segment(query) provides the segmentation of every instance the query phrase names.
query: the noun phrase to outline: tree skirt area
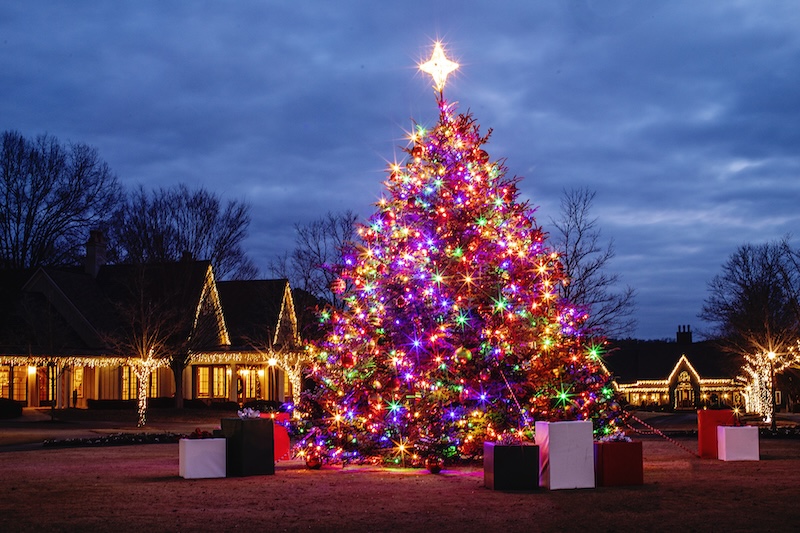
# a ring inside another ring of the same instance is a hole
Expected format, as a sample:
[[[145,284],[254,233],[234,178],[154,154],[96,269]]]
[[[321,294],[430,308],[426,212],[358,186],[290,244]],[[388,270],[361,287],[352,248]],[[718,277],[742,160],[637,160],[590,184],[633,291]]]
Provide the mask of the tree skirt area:
[[[771,530],[794,529],[800,520],[800,507],[796,502],[800,480],[800,439],[761,439],[761,462],[727,462],[697,458],[664,439],[646,438],[644,442],[644,486],[553,491],[495,492],[483,487],[483,471],[479,466],[447,469],[437,476],[418,469],[389,469],[361,466],[333,467],[310,471],[299,461],[278,462],[275,476],[189,480],[178,477],[178,444],[161,444],[99,448],[44,449],[0,453],[0,531],[223,531],[246,528],[258,531],[468,531]],[[696,440],[685,439],[681,444],[693,449]]]

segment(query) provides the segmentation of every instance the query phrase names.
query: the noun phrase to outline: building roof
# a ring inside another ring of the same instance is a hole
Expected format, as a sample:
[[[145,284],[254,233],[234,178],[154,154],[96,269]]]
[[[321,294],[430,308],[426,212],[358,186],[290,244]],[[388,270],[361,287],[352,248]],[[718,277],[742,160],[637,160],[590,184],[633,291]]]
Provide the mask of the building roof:
[[[68,355],[79,353],[90,355],[107,352],[108,346],[107,339],[125,329],[137,302],[145,302],[148,308],[169,317],[175,327],[173,336],[185,339],[195,333],[200,305],[206,300],[209,277],[213,280],[210,261],[179,261],[181,262],[140,265],[103,265],[95,278],[80,268],[41,268],[29,270],[0,270],[0,294],[3,304],[0,308],[0,351],[6,354],[49,353],[56,355]],[[217,331],[208,338],[219,339],[220,335]],[[44,332],[43,322],[48,322],[51,326]]]
[[[272,345],[281,318],[281,314],[287,304],[288,280],[283,279],[273,280],[241,280],[217,282],[217,288],[232,346],[236,347],[255,346],[267,347]]]
[[[682,356],[684,355],[702,378],[733,378],[738,375],[740,366],[736,363],[735,358],[721,350],[711,341],[689,343],[658,341],[626,340],[622,341],[614,341],[605,359],[606,365],[618,383],[633,383],[637,381],[667,379]]]

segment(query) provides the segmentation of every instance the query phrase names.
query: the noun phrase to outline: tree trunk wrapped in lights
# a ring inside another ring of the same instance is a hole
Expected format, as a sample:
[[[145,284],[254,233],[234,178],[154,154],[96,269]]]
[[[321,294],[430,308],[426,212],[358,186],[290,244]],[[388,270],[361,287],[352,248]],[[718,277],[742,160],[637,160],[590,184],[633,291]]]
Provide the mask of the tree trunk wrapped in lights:
[[[312,374],[318,385],[305,404],[309,412],[316,412],[310,433],[300,444],[333,460],[387,460],[400,464],[433,456],[447,458],[482,454],[484,441],[493,441],[504,432],[529,433],[535,420],[596,420],[596,431],[611,432],[619,408],[600,358],[604,341],[587,337],[581,329],[587,314],[559,298],[558,286],[565,281],[558,255],[549,246],[528,205],[518,200],[517,178],[507,178],[505,166],[491,159],[483,147],[487,140],[470,114],[460,114],[440,93],[444,82],[437,79],[438,123],[431,131],[417,125],[411,133],[406,162],[391,165],[385,193],[368,223],[359,229],[360,241],[344,254],[340,286],[353,287],[344,294],[345,310],[328,310],[321,315],[328,333],[319,344]]]

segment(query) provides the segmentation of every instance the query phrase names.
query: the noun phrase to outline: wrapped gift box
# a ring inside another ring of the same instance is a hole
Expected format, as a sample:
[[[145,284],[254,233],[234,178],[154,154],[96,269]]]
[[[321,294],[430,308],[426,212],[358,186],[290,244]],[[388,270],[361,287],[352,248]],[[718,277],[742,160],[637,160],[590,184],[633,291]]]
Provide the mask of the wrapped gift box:
[[[211,438],[207,439],[179,439],[179,475],[185,479],[226,477],[226,440],[222,438]]]
[[[718,449],[717,442],[717,427],[722,426],[728,426],[734,424],[734,416],[732,410],[697,410],[698,428],[698,453],[703,458],[717,458]]]
[[[597,486],[643,485],[643,465],[642,442],[628,442],[620,441],[618,442],[598,442],[594,443],[595,477]]]
[[[274,450],[274,435],[272,419],[260,418],[243,419],[237,418],[227,418],[221,420],[221,432],[227,440],[227,476],[271,475],[275,473]]]
[[[533,490],[539,488],[539,447],[535,445],[501,445],[491,442],[484,442],[483,462],[484,466],[484,483],[487,488],[494,490]]]
[[[287,459],[291,459],[290,452],[290,440],[286,426],[289,422],[289,413],[261,413],[259,417],[272,419],[274,422],[273,426],[274,436],[274,457],[275,461]]]
[[[717,427],[718,459],[725,461],[741,461],[745,460],[756,461],[760,460],[759,445],[759,439],[758,428],[754,426],[720,426]]]
[[[553,490],[559,489],[590,488],[595,487],[593,436],[592,422],[588,421],[538,422],[535,425],[536,442],[539,447],[539,465],[540,485]]]

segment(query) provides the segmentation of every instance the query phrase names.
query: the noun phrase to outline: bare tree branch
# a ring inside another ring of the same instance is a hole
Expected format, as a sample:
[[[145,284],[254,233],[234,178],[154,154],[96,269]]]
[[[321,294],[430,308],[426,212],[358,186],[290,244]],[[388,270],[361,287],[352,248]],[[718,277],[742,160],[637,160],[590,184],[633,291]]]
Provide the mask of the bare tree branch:
[[[561,254],[561,260],[568,282],[561,287],[560,295],[575,305],[587,308],[590,316],[585,326],[590,330],[602,332],[606,336],[619,338],[631,334],[635,327],[635,290],[628,286],[619,288],[621,282],[619,274],[607,272],[608,263],[616,256],[612,239],[605,246],[601,240],[601,233],[597,225],[597,218],[591,217],[591,211],[596,193],[586,188],[563,190],[559,219],[551,219],[551,224],[555,227],[554,244]]]
[[[111,212],[117,207],[121,196],[121,190],[116,178],[94,149],[84,144],[61,145],[54,137],[43,135],[31,141],[14,131],[5,131],[2,136],[2,147],[0,154],[0,268],[26,268],[38,266],[76,264],[82,255],[87,229],[105,226]]]
[[[350,210],[340,213],[328,213],[323,217],[305,225],[296,224],[295,247],[291,253],[276,257],[270,264],[269,268],[273,274],[290,280],[292,287],[302,289],[338,307],[342,304],[337,293],[332,290],[332,285],[338,277],[343,251],[354,238],[357,216]]]
[[[232,278],[239,279],[254,279],[258,274],[258,268],[247,256],[242,246],[250,223],[249,204],[231,200],[226,204],[216,195],[202,188],[193,191],[184,185],[166,189],[162,188],[149,193],[141,187],[132,192],[115,215],[109,239],[116,250],[116,257],[120,262],[137,263],[178,261],[187,252],[197,259],[211,261],[218,279]]]

